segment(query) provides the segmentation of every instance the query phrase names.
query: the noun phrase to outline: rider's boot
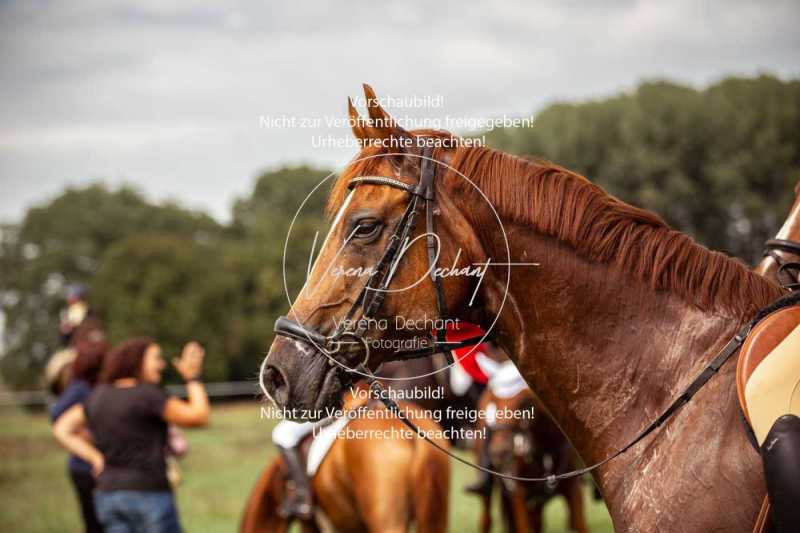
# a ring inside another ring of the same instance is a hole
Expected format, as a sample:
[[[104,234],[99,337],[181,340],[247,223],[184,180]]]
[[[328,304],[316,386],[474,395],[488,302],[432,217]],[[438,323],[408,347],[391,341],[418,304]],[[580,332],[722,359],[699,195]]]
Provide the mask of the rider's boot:
[[[310,481],[297,447],[291,448],[285,448],[278,446],[288,470],[287,493],[278,510],[279,515],[284,518],[296,518],[302,520],[310,520],[313,515]]]
[[[483,470],[479,470],[476,481],[464,488],[467,492],[481,496],[490,496],[492,491],[493,479],[491,474]],[[487,426],[486,431],[486,437],[480,448],[478,456],[478,465],[486,469],[491,469],[491,460],[489,448],[489,429]]]
[[[769,498],[772,508],[773,523],[777,533],[800,532],[800,418],[790,414],[782,416],[776,420],[763,443],[761,449]]]

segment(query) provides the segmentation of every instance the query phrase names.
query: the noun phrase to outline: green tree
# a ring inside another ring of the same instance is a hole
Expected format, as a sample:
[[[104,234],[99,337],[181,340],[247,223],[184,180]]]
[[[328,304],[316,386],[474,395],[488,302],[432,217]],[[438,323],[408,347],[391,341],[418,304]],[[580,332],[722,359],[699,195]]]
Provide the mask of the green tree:
[[[580,172],[624,200],[655,211],[676,227],[691,234],[706,245],[752,261],[759,259],[762,243],[772,236],[784,218],[793,200],[792,190],[800,177],[800,81],[783,81],[767,75],[754,78],[729,78],[704,90],[699,90],[665,81],[644,82],[634,92],[586,103],[556,103],[539,112],[532,128],[522,129],[501,129],[488,133],[487,140],[494,146],[522,155],[538,155]]]
[[[29,209],[19,227],[5,227],[0,236],[0,308],[5,318],[4,353],[0,365],[5,382],[13,387],[32,387],[38,384],[43,365],[58,344],[59,311],[63,305],[64,289],[70,283],[91,283],[100,266],[103,256],[112,245],[138,233],[167,234],[198,241],[213,241],[221,236],[222,228],[207,215],[183,209],[173,204],[153,205],[132,189],[124,187],[113,191],[99,184],[83,188],[68,189],[52,201]]]
[[[207,350],[204,370],[205,378],[212,381],[226,380],[229,376],[228,362],[232,355],[228,342],[229,316],[234,312],[235,296],[233,279],[225,269],[225,262],[216,244],[173,235],[153,234],[136,234],[111,246],[103,256],[100,268],[93,280],[93,301],[103,310],[110,340],[115,343],[130,337],[143,335],[155,338],[161,344],[166,359],[179,355],[182,345],[191,339],[199,341]]]
[[[235,202],[229,229],[230,238],[225,250],[226,269],[233,274],[238,288],[236,311],[229,316],[230,338],[232,349],[231,372],[237,379],[254,376],[273,338],[273,325],[277,316],[286,312],[289,304],[284,286],[284,271],[289,295],[293,299],[304,283],[314,237],[319,232],[317,250],[328,229],[323,216],[325,201],[332,179],[322,183],[330,171],[300,166],[267,171],[258,177],[251,194]],[[282,267],[283,255],[288,234],[290,239],[287,251],[285,272]],[[302,211],[292,225],[292,218],[305,200]]]

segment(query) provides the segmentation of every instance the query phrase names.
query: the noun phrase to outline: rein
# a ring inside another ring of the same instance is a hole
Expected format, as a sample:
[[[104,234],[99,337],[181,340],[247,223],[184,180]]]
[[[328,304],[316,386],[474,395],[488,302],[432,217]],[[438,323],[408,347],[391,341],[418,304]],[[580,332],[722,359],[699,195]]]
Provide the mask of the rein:
[[[496,472],[461,458],[432,440],[410,420],[404,414],[397,403],[386,394],[384,385],[375,377],[367,378],[371,389],[390,411],[420,437],[453,459],[472,468],[503,478],[519,482],[545,482],[550,484],[584,475],[591,472],[623,454],[640,442],[671,418],[677,411],[691,400],[695,395],[741,347],[753,327],[769,314],[779,309],[800,304],[800,292],[790,292],[763,309],[749,322],[737,332],[711,361],[664,411],[627,444],[604,459],[589,466],[560,474],[555,474],[543,477],[522,477]],[[365,367],[358,369],[369,376],[369,370]]]

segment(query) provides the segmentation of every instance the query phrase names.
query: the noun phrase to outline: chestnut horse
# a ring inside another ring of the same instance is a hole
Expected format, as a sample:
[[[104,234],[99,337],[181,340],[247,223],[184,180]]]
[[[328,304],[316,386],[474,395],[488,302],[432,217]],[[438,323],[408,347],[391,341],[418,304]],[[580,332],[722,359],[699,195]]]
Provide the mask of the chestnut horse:
[[[450,468],[448,457],[413,435],[409,438],[370,437],[370,432],[409,431],[404,425],[390,415],[389,417],[355,418],[346,427],[362,434],[353,438],[337,438],[312,481],[319,525],[313,522],[303,522],[302,531],[309,532],[332,529],[341,532],[408,532],[412,523],[419,533],[444,533],[447,529]],[[240,533],[278,533],[288,531],[289,523],[276,513],[285,493],[287,470],[279,456],[265,468],[251,491],[240,525]],[[441,430],[437,423],[427,418],[416,418],[416,422],[427,431]],[[400,406],[416,413],[421,413],[419,406],[403,402]],[[369,408],[386,410],[381,404]],[[446,447],[447,443],[437,438],[439,444]]]
[[[577,467],[577,455],[554,422],[540,409],[531,390],[526,388],[510,398],[499,398],[487,387],[480,400],[479,408],[486,412],[490,410],[515,412],[520,414],[527,411],[535,414],[534,418],[499,418],[491,423],[488,442],[478,441],[477,447],[488,446],[492,467],[499,472],[519,477],[544,477],[573,470]],[[508,531],[516,533],[534,532],[539,533],[543,531],[543,508],[551,498],[561,494],[566,500],[569,524],[568,530],[577,533],[587,533],[581,477],[574,477],[551,484],[542,482],[521,482],[510,479],[496,479],[493,488],[499,485],[503,511]],[[480,527],[482,533],[491,532],[491,493],[482,497],[483,505]]]
[[[361,295],[368,277],[348,274],[367,271],[380,260],[406,208],[423,187],[410,192],[377,180],[353,180],[365,175],[387,177],[414,186],[420,180],[420,155],[429,153],[436,164],[434,187],[435,208],[428,213],[436,228],[437,263],[465,273],[478,264],[485,267],[483,276],[437,274],[441,293],[432,280],[426,246],[417,239],[393,265],[391,284],[374,316],[388,319],[386,328],[360,328],[371,348],[366,359],[354,347],[335,357],[349,367],[356,358],[371,369],[397,356],[385,341],[417,339],[421,332],[397,328],[392,317],[403,316],[404,322],[436,317],[441,310],[492,332],[587,465],[611,456],[664,411],[745,323],[784,292],[779,286],[725,255],[704,248],[651,213],[618,200],[584,177],[546,161],[533,162],[460,140],[447,133],[427,130],[408,132],[394,123],[366,86],[369,119],[362,119],[351,105],[354,134],[365,146],[334,184],[329,199],[329,212],[336,215],[303,289],[293,302],[287,318],[327,338]],[[731,361],[662,426],[625,453],[592,472],[606,500],[616,531],[750,532],[766,490],[760,458],[743,431],[735,384],[735,365]],[[300,410],[297,418],[321,417],[321,408],[338,405],[352,374],[329,362],[331,346],[283,333],[276,337],[262,366],[261,387],[281,406]],[[417,225],[412,237],[423,235],[425,225]]]

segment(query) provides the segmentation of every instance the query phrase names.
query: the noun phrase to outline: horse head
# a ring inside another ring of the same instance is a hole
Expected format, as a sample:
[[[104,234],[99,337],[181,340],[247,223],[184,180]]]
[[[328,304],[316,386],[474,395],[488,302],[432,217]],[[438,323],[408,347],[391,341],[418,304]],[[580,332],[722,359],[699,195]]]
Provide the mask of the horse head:
[[[343,390],[363,373],[375,371],[384,361],[402,359],[404,354],[432,349],[438,341],[431,337],[431,329],[442,329],[445,310],[449,310],[447,321],[467,320],[462,314],[479,279],[466,274],[483,259],[477,239],[465,218],[451,204],[445,191],[452,179],[446,165],[450,152],[443,141],[456,139],[451,134],[427,130],[407,131],[399,126],[379,104],[372,89],[365,85],[369,118],[361,118],[350,100],[349,106],[352,129],[362,149],[335,182],[329,198],[328,213],[332,223],[304,285],[287,314],[276,322],[277,335],[262,365],[260,376],[262,389],[290,418],[310,420],[323,418],[340,405]]]

